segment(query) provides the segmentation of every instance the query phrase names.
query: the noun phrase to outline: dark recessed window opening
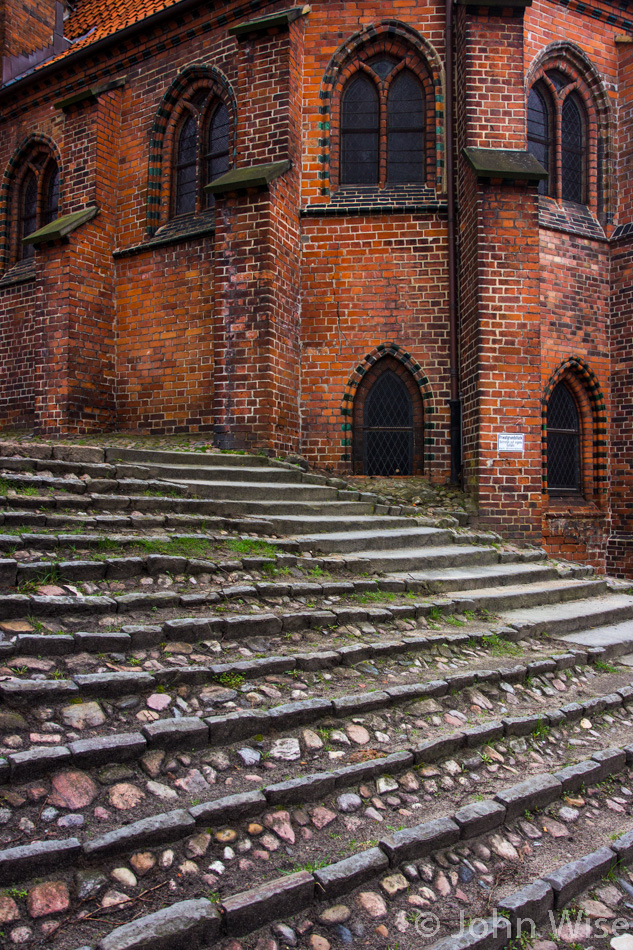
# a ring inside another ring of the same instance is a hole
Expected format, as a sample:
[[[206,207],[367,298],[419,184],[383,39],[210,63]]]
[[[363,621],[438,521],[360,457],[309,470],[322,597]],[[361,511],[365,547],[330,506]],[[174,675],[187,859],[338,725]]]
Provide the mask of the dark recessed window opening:
[[[547,408],[547,481],[549,492],[560,494],[579,493],[581,489],[581,438],[579,413],[574,397],[565,383],[561,382],[555,387],[550,396]]]
[[[548,178],[539,182],[538,190],[540,194],[553,194],[553,176],[550,166],[551,134],[551,114],[544,94],[535,87],[530,92],[528,100],[527,121],[528,149],[550,174]]]
[[[424,99],[420,84],[414,75],[404,70],[395,79],[390,86],[387,101],[387,181],[397,183],[424,183]]]
[[[366,475],[383,476],[405,476],[413,474],[413,409],[410,395],[405,384],[395,372],[388,370],[379,377],[370,390],[365,402],[363,423],[365,443],[364,471]]]
[[[230,115],[226,106],[209,90],[202,89],[189,99],[185,107],[185,113],[176,136],[173,172],[172,208],[174,216],[194,214],[213,206],[214,198],[204,194],[204,186],[230,169]]]
[[[575,96],[571,95],[563,103],[561,122],[561,159],[562,193],[563,199],[582,204],[585,199],[584,191],[585,137],[585,125],[579,104]]]
[[[365,76],[359,76],[352,80],[345,89],[342,102],[341,119],[341,183],[346,184],[377,184],[379,176],[379,104],[378,93],[372,80]]]
[[[29,258],[34,256],[34,245],[23,245],[21,240],[38,229],[37,211],[38,199],[38,184],[36,174],[32,171],[28,171],[22,182],[20,207],[20,227],[19,231],[21,258]]]

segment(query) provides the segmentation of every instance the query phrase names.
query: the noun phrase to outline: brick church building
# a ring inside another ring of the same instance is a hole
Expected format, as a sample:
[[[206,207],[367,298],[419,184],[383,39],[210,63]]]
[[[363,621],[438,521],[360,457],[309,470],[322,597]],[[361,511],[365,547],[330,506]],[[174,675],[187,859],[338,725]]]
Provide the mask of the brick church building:
[[[633,293],[633,15],[628,0],[312,0],[309,6],[250,0],[5,0],[0,11],[0,425],[27,427],[46,435],[123,429],[162,433],[199,432],[219,446],[302,454],[315,465],[342,473],[427,476],[436,484],[461,475],[486,524],[614,573],[633,575]]]

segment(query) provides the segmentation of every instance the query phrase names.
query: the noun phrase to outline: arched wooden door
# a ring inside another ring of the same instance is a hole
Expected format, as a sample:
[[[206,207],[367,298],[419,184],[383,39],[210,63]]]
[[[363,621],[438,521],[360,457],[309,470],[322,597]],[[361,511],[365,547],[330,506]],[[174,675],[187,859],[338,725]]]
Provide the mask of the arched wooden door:
[[[372,476],[406,476],[422,474],[423,448],[423,403],[417,386],[409,371],[397,360],[389,356],[381,359],[369,371],[358,388],[354,404],[354,473]]]

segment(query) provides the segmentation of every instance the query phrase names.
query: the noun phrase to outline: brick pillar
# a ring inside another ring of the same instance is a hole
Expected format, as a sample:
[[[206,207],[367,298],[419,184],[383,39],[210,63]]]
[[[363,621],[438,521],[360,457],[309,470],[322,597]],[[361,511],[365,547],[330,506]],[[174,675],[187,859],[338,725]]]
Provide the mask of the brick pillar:
[[[217,445],[228,448],[263,449],[274,452],[297,450],[299,439],[299,245],[300,126],[300,76],[303,51],[303,18],[280,29],[261,33],[256,30],[239,39],[240,85],[250,105],[248,116],[242,115],[249,128],[237,131],[242,152],[237,156],[237,168],[245,174],[267,163],[288,162],[290,167],[266,186],[238,188],[216,197],[216,220],[214,273],[215,345],[214,384],[214,429]]]
[[[523,80],[523,9],[488,6],[460,6],[457,18],[457,136],[459,161],[461,362],[462,377],[465,485],[476,496],[482,522],[501,530],[508,537],[539,542],[541,537],[541,479],[540,324],[537,191],[538,167],[525,152],[525,104]],[[498,435],[524,435],[524,451],[499,452]],[[466,148],[469,159],[460,153]]]
[[[618,143],[619,158],[617,187],[620,198],[620,221],[625,223],[614,231],[611,249],[611,270],[613,285],[611,304],[611,486],[612,530],[607,549],[607,573],[619,576],[633,577],[633,511],[631,504],[633,481],[631,462],[633,455],[633,257],[633,231],[629,223],[633,213],[633,188],[630,171],[633,154],[633,45],[628,43],[618,44],[620,61],[618,90],[620,113],[620,139]]]

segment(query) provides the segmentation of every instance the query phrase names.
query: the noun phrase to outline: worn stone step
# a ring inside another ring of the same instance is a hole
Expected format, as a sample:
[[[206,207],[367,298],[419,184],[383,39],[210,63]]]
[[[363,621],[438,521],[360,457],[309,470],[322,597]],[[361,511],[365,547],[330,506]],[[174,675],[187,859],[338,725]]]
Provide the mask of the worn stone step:
[[[358,565],[357,569],[366,570],[371,573],[413,571],[417,569],[437,569],[445,567],[468,566],[475,564],[496,564],[499,559],[499,553],[495,548],[464,545],[445,545],[439,546],[429,545],[428,547],[367,551],[359,548],[345,553],[345,559],[348,565]]]
[[[144,463],[153,478],[162,478],[172,481],[185,482],[196,481],[207,478],[224,483],[229,480],[236,483],[248,482],[255,483],[263,482],[273,484],[281,483],[286,484],[298,484],[317,476],[307,476],[298,468],[288,468],[282,467],[242,465],[236,466],[226,466],[219,464],[208,466],[193,465],[188,461],[181,464],[153,463]],[[324,485],[326,478],[322,476]]]
[[[246,501],[275,499],[282,502],[298,500],[311,501],[337,501],[339,490],[326,486],[299,483],[295,484],[267,482],[241,482],[230,480],[223,481],[210,478],[183,478],[178,484],[185,486],[190,493],[202,498],[204,497],[226,501]],[[357,500],[358,493],[350,492],[350,501]]]
[[[216,493],[212,500],[192,499],[190,501],[205,505],[204,511],[220,516],[237,517],[248,516],[263,520],[274,519],[280,514],[293,517],[316,516],[331,518],[331,527],[336,526],[341,515],[352,516],[368,516],[374,514],[375,504],[360,500],[337,500],[336,495],[330,500],[309,500],[305,498],[294,498],[280,499],[271,492],[268,498],[251,498],[239,497],[228,499],[221,493]],[[196,510],[192,507],[174,507],[176,511]]]
[[[541,563],[522,563],[518,561],[513,563],[484,565],[469,565],[462,568],[448,568],[394,573],[393,576],[406,582],[414,589],[412,582],[419,584],[418,589],[436,593],[444,591],[453,592],[493,587],[497,588],[506,585],[514,585],[521,582],[534,583],[556,579],[560,576],[557,568],[549,562]]]
[[[559,638],[569,643],[581,647],[600,647],[604,648],[608,656],[624,658],[633,648],[633,621],[629,620],[621,623],[594,627],[588,630],[582,630],[575,633],[565,635]]]
[[[298,544],[301,549],[315,551],[320,553],[351,552],[356,556],[361,546],[364,552],[396,549],[400,550],[409,548],[416,549],[427,545],[436,547],[448,544],[453,540],[453,533],[449,530],[426,526],[399,527],[395,529],[384,529],[377,518],[374,528],[369,530],[349,530],[299,536],[293,536],[291,540]],[[283,547],[282,540],[279,545]]]
[[[202,468],[227,467],[256,467],[279,468],[286,470],[297,470],[295,465],[271,459],[264,455],[257,455],[246,453],[216,452],[180,452],[165,450],[135,449],[123,448],[113,446],[105,449],[105,461],[109,463],[115,463],[119,461],[142,464],[188,465]]]
[[[584,599],[590,596],[599,596],[608,589],[606,580],[576,580],[558,579],[513,586],[467,589],[455,595],[455,599],[459,600],[460,595],[475,602],[478,609],[486,609],[497,613],[508,610],[545,605],[552,605]]]
[[[542,632],[554,636],[561,636],[572,633],[610,625],[633,618],[633,596],[612,593],[603,595],[590,600],[582,600],[569,603],[538,607],[517,609],[503,612],[503,620],[524,632],[530,631],[533,635]]]
[[[418,525],[435,526],[433,519],[418,518],[414,519],[407,516],[392,515],[360,514],[355,516],[337,513],[318,515],[286,515],[270,514],[266,520],[271,523],[276,533],[285,536],[295,538],[302,535],[312,535],[331,532],[333,524],[346,531],[363,531],[378,527],[382,530],[401,528],[408,529],[412,526],[412,522]]]

